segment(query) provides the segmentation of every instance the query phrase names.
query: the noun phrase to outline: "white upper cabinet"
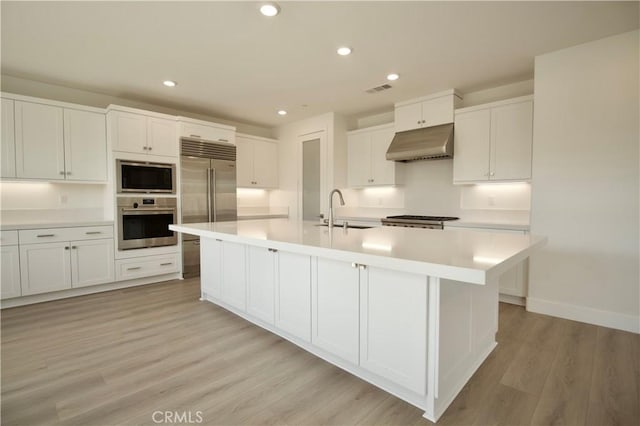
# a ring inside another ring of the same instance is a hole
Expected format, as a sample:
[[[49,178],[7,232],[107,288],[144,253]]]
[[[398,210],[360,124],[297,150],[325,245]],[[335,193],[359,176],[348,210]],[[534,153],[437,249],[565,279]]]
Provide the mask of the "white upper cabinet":
[[[393,161],[386,160],[386,153],[395,133],[393,125],[384,125],[348,132],[348,186],[353,187],[359,187],[379,185],[393,185],[399,183],[397,173],[398,164]]]
[[[15,157],[15,138],[14,115],[14,100],[2,98],[1,111],[1,133],[0,172],[0,177],[15,178],[16,176]]]
[[[456,110],[454,137],[454,183],[465,183],[483,181],[496,181],[527,180],[531,178],[531,166],[533,115],[533,96],[526,96],[520,98]]]
[[[236,131],[235,127],[182,117],[177,117],[179,124],[179,136],[182,137],[202,139],[209,141],[226,142],[235,144],[236,140]]]
[[[278,188],[278,144],[276,140],[269,139],[245,135],[237,135],[236,141],[237,151],[237,186],[242,187],[265,188]]]
[[[112,150],[117,151],[148,154],[174,157],[178,157],[178,139],[176,131],[176,121],[170,117],[151,116],[127,111],[113,110],[108,113],[111,125]]]
[[[55,106],[19,101],[15,101],[16,162],[16,177],[21,178],[32,178],[54,180],[64,180],[66,176],[64,157],[64,143],[63,108]]]
[[[64,109],[65,172],[67,180],[98,181],[106,181],[107,177],[106,160],[107,154],[105,114],[78,110]]]
[[[462,99],[453,89],[435,94],[395,104],[395,131],[398,132],[433,126],[441,124],[452,123],[454,120],[454,110]]]

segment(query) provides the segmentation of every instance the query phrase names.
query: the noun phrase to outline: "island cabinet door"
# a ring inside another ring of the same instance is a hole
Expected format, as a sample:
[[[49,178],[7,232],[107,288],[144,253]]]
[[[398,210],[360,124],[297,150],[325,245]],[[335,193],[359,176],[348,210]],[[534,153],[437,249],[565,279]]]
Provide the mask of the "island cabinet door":
[[[427,277],[425,276],[371,267],[361,270],[360,287],[360,320],[361,324],[360,345],[360,366],[372,372],[421,395],[426,395],[427,371]]]
[[[279,251],[277,255],[276,311],[275,320],[276,326],[282,330],[309,343],[311,339],[311,256]]]
[[[318,258],[316,279],[312,281],[312,342],[319,347],[357,365],[359,360],[359,272],[358,265],[347,262]]]
[[[200,245],[201,269],[201,291],[205,297],[208,296],[213,298],[220,299],[221,293],[221,284],[222,276],[221,271],[222,249],[222,242],[220,241],[208,238],[200,238]]]
[[[274,324],[275,302],[275,258],[273,249],[251,246],[248,249],[248,259],[247,306],[247,312],[252,315],[272,325]]]
[[[242,311],[246,311],[246,253],[247,245],[224,241],[223,240],[221,248],[221,266],[222,270],[221,289],[221,299],[226,303]]]

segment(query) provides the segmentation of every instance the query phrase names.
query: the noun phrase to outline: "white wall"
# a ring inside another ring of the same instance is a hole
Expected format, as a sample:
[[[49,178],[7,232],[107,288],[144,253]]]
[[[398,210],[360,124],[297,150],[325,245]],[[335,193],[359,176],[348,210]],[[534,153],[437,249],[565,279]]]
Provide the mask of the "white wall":
[[[193,118],[213,122],[235,126],[238,132],[265,137],[272,137],[273,129],[196,113],[185,110],[164,107],[143,102],[133,101],[129,99],[78,89],[35,81],[6,75],[1,75],[1,91],[17,94],[67,102],[96,107],[105,108],[111,104],[120,105],[168,114]]]
[[[535,102],[531,228],[533,233],[548,236],[548,244],[532,257],[530,267],[529,310],[601,325],[640,332],[639,216],[639,97],[639,31],[634,31],[540,56],[535,59]]]

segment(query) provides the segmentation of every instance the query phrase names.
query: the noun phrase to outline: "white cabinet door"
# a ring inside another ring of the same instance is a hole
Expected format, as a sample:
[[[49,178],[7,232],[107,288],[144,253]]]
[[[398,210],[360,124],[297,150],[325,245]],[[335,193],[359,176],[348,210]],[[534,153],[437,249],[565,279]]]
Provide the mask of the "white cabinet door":
[[[68,242],[58,242],[54,243],[20,245],[20,263],[22,295],[29,295],[61,290],[72,288],[71,287],[70,247]]]
[[[392,185],[396,184],[396,162],[387,160],[386,157],[386,153],[394,136],[393,129],[389,128],[376,131],[371,134],[371,158],[372,180],[371,184],[376,185]]]
[[[235,131],[228,129],[200,124],[182,122],[180,125],[180,136],[193,137],[211,141],[228,142],[234,144],[236,143],[235,136]]]
[[[522,180],[531,178],[531,167],[533,126],[533,101],[516,103],[494,108],[491,111],[492,152],[490,174],[491,180]]]
[[[253,141],[253,157],[254,181],[256,182],[256,186],[263,188],[276,188],[278,185],[278,145],[275,143],[259,140]]]
[[[4,99],[3,97],[1,107],[1,134],[0,171],[0,177],[16,178],[15,145],[15,134],[14,111],[14,101],[10,99]]]
[[[427,309],[427,277],[420,275],[369,267],[361,272],[360,315],[361,332],[360,337],[360,365],[372,372],[399,384],[421,395],[426,395],[426,385],[427,321],[425,313]]]
[[[15,101],[16,168],[16,176],[22,178],[34,178],[55,180],[65,178],[63,126],[63,108],[21,101]]]
[[[147,153],[147,125],[146,116],[118,111],[113,114],[112,131],[113,144],[112,149],[115,151],[121,151],[137,153]]]
[[[354,187],[358,187],[367,186],[372,178],[371,161],[371,136],[369,132],[353,134],[348,136],[348,185]]]
[[[489,178],[489,156],[491,141],[491,111],[488,109],[458,114],[455,119],[454,143],[453,178],[454,182],[481,181],[487,181]]]
[[[401,106],[395,108],[395,131],[398,132],[410,130],[422,127],[422,103],[419,102]]]
[[[222,264],[222,242],[209,238],[200,238],[201,280],[201,292],[211,297],[219,299],[221,295],[221,282],[222,276],[221,272]]]
[[[107,181],[107,159],[106,126],[105,114],[69,109],[64,109],[64,136],[66,180],[101,181]]]
[[[173,156],[173,157],[178,156],[178,141],[176,127],[176,122],[171,120],[152,117],[147,117],[147,152],[154,155]]]
[[[317,282],[313,283],[312,303],[313,313],[313,327],[312,342],[323,349],[357,365],[359,361],[359,269],[348,262],[317,258]]]
[[[114,247],[113,240],[109,239],[100,239],[102,240],[71,241],[71,266],[72,288],[101,284],[114,281]]]
[[[422,102],[422,127],[428,127],[442,124],[451,123],[454,121],[454,97],[450,96],[441,97]]]
[[[228,304],[243,311],[246,310],[246,245],[224,241],[222,243],[222,278],[221,299]]]
[[[272,325],[274,324],[275,282],[275,259],[274,252],[267,248],[248,246],[248,259],[247,306],[247,312],[252,315]]]
[[[275,320],[276,326],[286,332],[307,342],[311,342],[311,256],[278,251],[277,256],[277,270],[278,275],[276,287],[276,311]]]
[[[19,253],[19,247],[16,245],[12,246],[4,246],[0,247],[0,274],[1,272],[0,281],[0,299],[4,299],[21,296],[20,272]]]
[[[251,187],[255,186],[254,173],[254,145],[251,140],[238,137],[236,144],[236,153],[237,161],[236,166],[237,186],[242,187]]]

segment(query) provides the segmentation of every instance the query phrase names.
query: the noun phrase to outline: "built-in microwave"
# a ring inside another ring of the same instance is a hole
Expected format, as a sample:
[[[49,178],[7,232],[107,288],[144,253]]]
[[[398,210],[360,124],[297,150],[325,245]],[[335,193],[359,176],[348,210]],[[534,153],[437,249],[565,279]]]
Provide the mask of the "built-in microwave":
[[[158,163],[138,161],[133,161],[118,159],[116,162],[117,193],[159,193],[176,194],[176,165],[167,163]]]

